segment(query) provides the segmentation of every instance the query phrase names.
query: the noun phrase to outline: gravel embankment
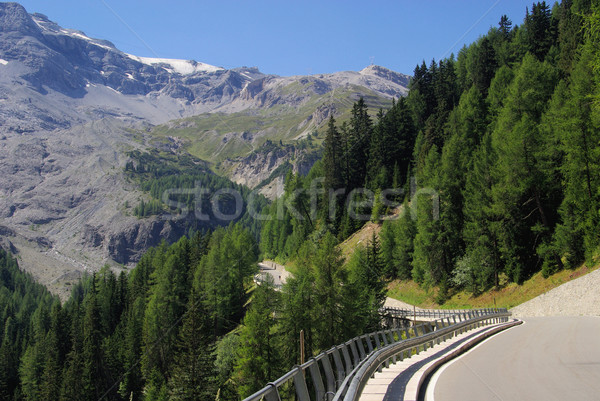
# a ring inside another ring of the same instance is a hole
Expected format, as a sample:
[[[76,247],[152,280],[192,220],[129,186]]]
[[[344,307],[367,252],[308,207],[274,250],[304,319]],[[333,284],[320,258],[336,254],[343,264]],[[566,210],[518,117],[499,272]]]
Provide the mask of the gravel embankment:
[[[384,307],[392,307],[404,309],[408,309],[413,310],[413,305],[411,305],[402,301],[387,297],[385,303],[384,302]],[[415,309],[419,310],[422,309],[418,307]]]
[[[511,311],[515,317],[560,316],[600,316],[600,269],[599,269],[574,280],[570,281],[520,305],[514,307]]]

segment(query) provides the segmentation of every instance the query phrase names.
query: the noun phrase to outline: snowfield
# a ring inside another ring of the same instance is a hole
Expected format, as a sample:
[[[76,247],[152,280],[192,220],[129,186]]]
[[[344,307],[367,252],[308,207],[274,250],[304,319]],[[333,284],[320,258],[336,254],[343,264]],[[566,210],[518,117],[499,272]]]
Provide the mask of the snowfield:
[[[127,54],[128,57],[141,63],[152,66],[162,65],[166,65],[165,69],[172,73],[178,73],[182,75],[189,75],[201,72],[214,72],[224,70],[223,68],[191,60],[170,59],[162,58],[157,58],[141,57],[129,54]]]

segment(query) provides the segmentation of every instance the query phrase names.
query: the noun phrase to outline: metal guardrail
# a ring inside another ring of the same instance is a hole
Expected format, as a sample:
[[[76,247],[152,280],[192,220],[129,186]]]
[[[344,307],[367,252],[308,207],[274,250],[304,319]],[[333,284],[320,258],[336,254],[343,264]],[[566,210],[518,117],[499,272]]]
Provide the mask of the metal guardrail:
[[[467,330],[487,324],[505,322],[511,314],[505,309],[452,310],[455,314],[446,316],[408,328],[399,328],[384,330],[356,337],[340,345],[335,346],[310,359],[304,364],[295,366],[292,370],[244,400],[245,401],[281,401],[279,389],[283,386],[292,382],[297,401],[357,401],[369,377],[383,365],[388,366],[399,358],[401,360],[412,355],[413,351],[417,353],[432,346]]]
[[[464,310],[425,309],[408,309],[392,307],[385,307],[381,309],[381,314],[385,316],[386,315],[398,318],[409,318],[418,317],[431,318],[435,319],[440,318],[451,316],[464,312]]]

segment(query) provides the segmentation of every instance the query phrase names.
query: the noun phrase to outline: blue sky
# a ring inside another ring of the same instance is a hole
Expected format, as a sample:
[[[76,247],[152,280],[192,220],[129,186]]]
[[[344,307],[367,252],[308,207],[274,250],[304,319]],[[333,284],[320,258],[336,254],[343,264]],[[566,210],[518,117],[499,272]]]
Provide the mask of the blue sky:
[[[531,8],[532,0],[475,0],[447,1],[437,0],[356,1],[320,0],[239,1],[217,0],[207,1],[185,0],[21,0],[21,4],[31,13],[39,11],[64,27],[84,31],[88,36],[110,40],[121,50],[138,56],[191,59],[227,68],[242,66],[257,66],[262,72],[282,75],[313,74],[349,70],[360,70],[372,62],[403,73],[412,74],[415,65],[423,60],[439,59],[458,52],[463,45],[471,43],[498,23],[501,15],[507,14],[514,24],[521,25],[527,5]]]

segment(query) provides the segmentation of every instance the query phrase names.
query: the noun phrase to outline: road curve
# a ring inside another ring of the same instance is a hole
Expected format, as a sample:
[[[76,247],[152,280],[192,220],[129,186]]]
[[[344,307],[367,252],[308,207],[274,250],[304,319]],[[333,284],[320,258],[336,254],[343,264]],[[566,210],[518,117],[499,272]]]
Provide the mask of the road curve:
[[[440,368],[431,379],[425,397],[425,401],[482,400],[600,400],[600,317],[540,317],[523,319],[525,323],[492,337],[469,352]]]

